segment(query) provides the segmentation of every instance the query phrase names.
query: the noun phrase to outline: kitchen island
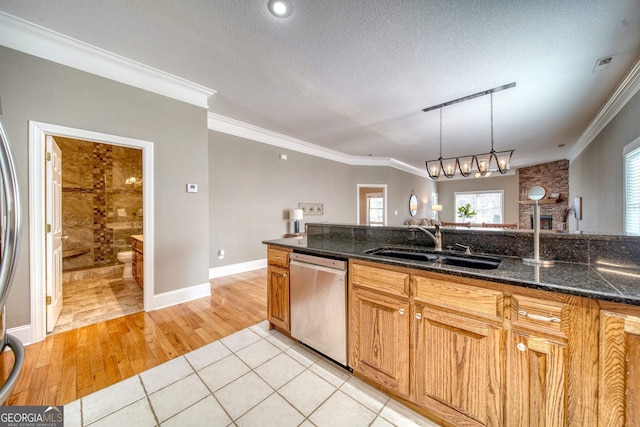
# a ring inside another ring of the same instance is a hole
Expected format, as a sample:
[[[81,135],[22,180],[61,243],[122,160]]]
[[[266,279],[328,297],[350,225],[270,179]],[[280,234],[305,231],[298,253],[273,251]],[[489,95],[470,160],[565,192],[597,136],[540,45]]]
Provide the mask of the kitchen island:
[[[373,255],[370,250],[384,247],[423,248],[433,245],[418,232],[399,227],[374,230],[370,227],[307,224],[308,239],[284,239],[268,241],[269,250],[292,251],[349,260],[348,315],[348,365],[356,374],[441,423],[455,425],[627,425],[640,416],[640,372],[636,367],[640,362],[640,290],[637,266],[633,265],[636,241],[631,238],[548,235],[542,242],[547,254],[555,252],[589,262],[572,262],[560,258],[552,268],[526,265],[514,252],[528,249],[525,242],[532,235],[521,232],[445,230],[444,245],[473,241],[476,248],[490,240],[491,256],[501,260],[497,269],[484,270]],[[594,251],[606,252],[599,259]],[[512,256],[498,255],[499,250]]]

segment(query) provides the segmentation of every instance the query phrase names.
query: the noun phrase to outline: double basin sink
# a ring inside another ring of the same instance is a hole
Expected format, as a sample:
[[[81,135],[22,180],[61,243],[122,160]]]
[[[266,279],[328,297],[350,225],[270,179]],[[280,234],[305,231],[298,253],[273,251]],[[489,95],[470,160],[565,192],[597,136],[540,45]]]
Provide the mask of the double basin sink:
[[[364,251],[369,255],[418,262],[422,262],[430,264],[438,264],[485,270],[497,269],[500,264],[500,259],[484,256],[480,256],[461,254],[453,254],[446,252],[438,252],[431,250],[425,250],[405,248],[387,247],[383,247]]]

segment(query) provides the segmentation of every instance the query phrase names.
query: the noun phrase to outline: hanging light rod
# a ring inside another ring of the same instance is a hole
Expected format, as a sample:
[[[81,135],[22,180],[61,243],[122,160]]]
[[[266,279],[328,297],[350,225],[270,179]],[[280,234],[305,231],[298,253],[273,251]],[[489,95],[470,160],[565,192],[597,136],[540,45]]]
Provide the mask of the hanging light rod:
[[[516,81],[511,83],[507,84],[470,95],[440,104],[425,108],[421,111],[426,112],[452,105],[457,103],[467,101],[479,97],[487,95],[504,90],[512,88],[516,86]]]

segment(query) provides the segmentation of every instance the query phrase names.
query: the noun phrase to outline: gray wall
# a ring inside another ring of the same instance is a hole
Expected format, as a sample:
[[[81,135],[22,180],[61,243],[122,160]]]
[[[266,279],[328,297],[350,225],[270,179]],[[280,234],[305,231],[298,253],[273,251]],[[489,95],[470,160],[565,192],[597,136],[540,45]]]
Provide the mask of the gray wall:
[[[210,268],[266,258],[265,248],[261,241],[283,237],[288,231],[288,209],[297,207],[300,203],[324,203],[324,215],[306,216],[301,222],[302,229],[305,222],[354,222],[355,216],[355,184],[351,186],[354,174],[349,166],[331,161],[322,161],[314,157],[214,131],[209,131],[209,172],[211,187],[210,207],[211,239]],[[222,248],[225,252],[225,259],[218,259],[217,253]],[[279,160],[280,153],[288,155],[288,160]]]
[[[28,121],[32,120],[74,128],[152,141],[155,149],[155,290],[156,294],[208,282],[209,246],[209,191],[207,169],[207,117],[204,109],[134,88],[9,49],[0,46],[0,94],[2,98],[3,120],[15,159],[22,199],[22,220],[24,225],[17,268],[13,286],[7,305],[8,327],[30,324],[28,196]],[[199,192],[195,194],[185,192],[185,183],[199,183]]]
[[[582,205],[583,219],[578,223],[579,230],[619,234],[623,234],[623,157],[622,153],[623,147],[640,136],[640,92],[637,92],[631,99],[590,144],[574,161],[570,163],[569,176],[570,202],[575,197],[582,196]],[[575,220],[572,219],[571,229],[575,229]]]
[[[418,210],[414,218],[431,218],[432,214],[431,207],[432,203],[431,198],[433,193],[437,192],[435,182],[428,178],[421,177],[395,169],[389,167],[389,186],[390,188],[388,198],[388,226],[394,226],[403,225],[407,219],[412,218],[409,212],[409,199],[411,195],[411,191],[413,188],[418,200]]]
[[[357,184],[387,184],[388,225],[401,225],[408,217],[408,202],[412,187],[421,201],[432,192],[432,185],[423,178],[387,167],[352,166],[209,130],[210,223],[210,267],[218,267],[266,258],[265,246],[260,242],[283,237],[288,231],[288,209],[297,207],[300,202],[324,204],[324,215],[305,216],[301,223],[302,228],[306,222],[320,222],[357,224]],[[222,248],[225,252],[224,260],[219,259],[217,253]],[[279,154],[287,154],[288,160],[279,160]],[[418,209],[427,210],[421,204]]]
[[[444,207],[439,216],[442,221],[452,222],[456,222],[455,192],[474,191],[504,190],[504,223],[519,223],[519,182],[517,173],[514,175],[480,178],[453,180],[446,180],[446,178],[439,178],[438,185],[439,203]]]

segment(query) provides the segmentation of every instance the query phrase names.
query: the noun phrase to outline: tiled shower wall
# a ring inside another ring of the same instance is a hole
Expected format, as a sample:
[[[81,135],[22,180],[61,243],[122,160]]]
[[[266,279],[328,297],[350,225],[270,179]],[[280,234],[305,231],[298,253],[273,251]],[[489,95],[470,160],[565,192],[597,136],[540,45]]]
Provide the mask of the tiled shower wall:
[[[568,201],[569,193],[569,160],[561,160],[519,169],[519,184],[520,200],[527,200],[527,193],[534,186],[542,186],[546,191],[545,199],[548,199],[549,195],[553,193],[559,193],[560,197],[558,203],[552,204],[544,204],[540,205],[540,215],[552,215],[553,229],[558,230],[562,221],[562,216],[563,212],[569,205]],[[533,205],[525,205],[521,204],[519,208],[519,227],[525,229],[531,229],[531,216],[534,210]]]
[[[142,234],[142,185],[125,185],[125,180],[130,177],[142,178],[142,150],[59,137],[54,137],[62,152],[62,173],[63,178],[62,201],[63,253],[63,270],[75,270],[115,264],[117,252],[130,250],[131,234]]]

